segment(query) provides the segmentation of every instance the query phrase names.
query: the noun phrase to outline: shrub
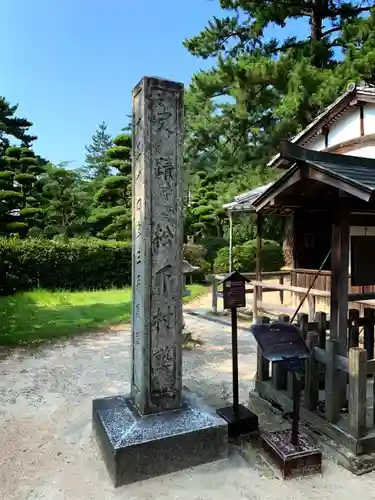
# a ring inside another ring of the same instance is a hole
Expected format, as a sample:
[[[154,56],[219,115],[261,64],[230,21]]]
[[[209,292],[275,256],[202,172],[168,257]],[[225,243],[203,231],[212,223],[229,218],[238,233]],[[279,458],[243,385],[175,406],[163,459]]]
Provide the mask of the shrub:
[[[70,239],[58,238],[51,240],[38,237],[22,239],[14,237],[12,238],[0,238],[0,295],[7,295],[20,291],[31,290],[38,287],[50,290],[66,289],[75,290],[94,289],[116,287],[123,287],[131,284],[131,242],[106,241],[98,239]],[[206,276],[210,271],[210,265],[205,259],[206,251],[202,246],[187,243],[184,247],[184,258],[193,265],[200,267],[192,276],[197,281],[204,281]]]
[[[228,246],[221,248],[217,253],[217,255],[214,261],[214,272],[217,273],[227,273],[229,269],[229,250]]]
[[[208,262],[213,263],[216,257],[219,250],[223,248],[228,246],[228,242],[222,238],[215,236],[206,236],[201,238],[199,242],[206,250],[206,254],[205,258]]]
[[[256,262],[256,240],[251,240],[241,245],[233,246],[232,264],[232,268],[241,272],[255,272]],[[275,271],[280,269],[284,265],[282,246],[278,243],[271,240],[263,240],[262,243],[261,262],[263,271]],[[229,264],[229,249],[227,247],[219,250],[214,265],[216,273],[228,272]]]
[[[0,295],[9,294],[23,290],[28,290],[39,287],[51,290],[58,289],[80,290],[97,288],[120,287],[131,284],[131,245],[128,243],[98,240],[94,239],[71,239],[66,242],[57,240],[55,241],[32,238],[21,240],[17,238],[0,238]]]
[[[206,275],[210,273],[210,264],[205,260],[207,251],[203,246],[190,243],[184,245],[183,253],[184,259],[188,261],[191,265],[199,267],[199,270],[195,271],[192,276],[194,281],[201,282],[205,281]]]

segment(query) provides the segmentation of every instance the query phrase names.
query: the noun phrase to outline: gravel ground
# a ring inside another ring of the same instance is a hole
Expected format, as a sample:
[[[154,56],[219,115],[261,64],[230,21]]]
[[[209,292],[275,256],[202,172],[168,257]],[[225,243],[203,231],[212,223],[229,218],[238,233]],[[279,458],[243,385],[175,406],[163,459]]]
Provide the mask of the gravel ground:
[[[73,500],[156,499],[185,500],[270,499],[330,499],[351,500],[356,495],[365,494],[366,500],[375,498],[375,472],[361,477],[354,476],[325,457],[323,475],[297,480],[281,481],[269,466],[256,455],[250,461],[234,450],[228,460],[206,465],[114,490],[91,435],[91,398],[128,392],[130,376],[130,329],[116,329],[105,333],[93,334],[70,341],[34,349],[18,349],[2,353],[0,363],[0,500]],[[204,345],[184,353],[184,383],[216,406],[222,404],[231,388],[230,329],[226,326],[186,315],[186,323],[193,336],[204,340]],[[256,349],[254,341],[246,330],[239,331],[240,398],[246,403],[255,371]],[[189,307],[204,307],[211,301],[209,297]]]

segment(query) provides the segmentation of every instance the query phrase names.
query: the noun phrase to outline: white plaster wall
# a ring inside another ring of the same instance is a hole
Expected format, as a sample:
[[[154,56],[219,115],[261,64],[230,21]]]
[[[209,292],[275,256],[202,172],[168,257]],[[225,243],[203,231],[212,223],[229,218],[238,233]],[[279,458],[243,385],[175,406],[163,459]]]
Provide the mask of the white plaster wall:
[[[320,135],[318,136],[317,136],[305,145],[304,146],[306,149],[318,151],[325,149],[325,139],[324,135]]]
[[[333,124],[329,131],[328,138],[328,147],[330,147],[340,143],[360,136],[360,113],[359,108],[354,108],[348,110],[338,121]]]
[[[368,146],[361,148],[344,153],[344,154],[348,155],[361,157],[366,158],[370,158],[375,159],[375,146]]]
[[[366,104],[364,107],[364,133],[365,135],[374,134],[375,132],[375,104]]]
[[[359,108],[353,107],[345,112],[345,114],[336,122],[330,128],[328,136],[328,147],[334,146],[342,142],[352,139],[360,137],[360,113]],[[366,104],[364,107],[364,135],[375,134],[375,104]],[[325,138],[323,134],[320,134],[303,146],[306,148],[312,150],[320,151],[325,149]],[[369,158],[375,158],[375,147],[369,146],[352,152],[344,153],[347,154]]]

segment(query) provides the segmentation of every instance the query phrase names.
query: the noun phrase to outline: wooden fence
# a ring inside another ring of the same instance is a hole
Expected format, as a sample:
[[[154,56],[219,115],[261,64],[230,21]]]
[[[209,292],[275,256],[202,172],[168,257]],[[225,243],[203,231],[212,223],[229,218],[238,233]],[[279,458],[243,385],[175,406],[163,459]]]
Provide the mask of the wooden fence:
[[[358,454],[375,451],[375,370],[374,347],[375,304],[367,301],[375,298],[374,292],[370,289],[358,291],[351,288],[348,295],[349,302],[347,340],[348,349],[345,356],[339,350],[339,341],[329,335],[330,321],[326,311],[316,312],[322,300],[329,304],[330,291],[317,288],[313,287],[306,300],[308,313],[298,313],[298,322],[312,354],[305,366],[302,403],[307,413],[303,418],[320,430]],[[286,291],[294,295],[297,303],[307,291],[312,279],[313,273],[307,272],[310,281],[295,280],[296,271],[280,271],[278,272],[262,273],[259,282],[254,273],[244,273],[250,281],[246,290],[248,306],[252,306],[254,321],[267,322],[271,321],[269,314],[281,321],[289,322],[296,308],[283,304]],[[264,359],[258,349],[256,387],[259,394],[285,407],[292,406],[292,379],[281,363],[270,363]],[[223,294],[219,291],[218,282],[225,276],[211,276],[212,288],[212,310],[217,312],[218,298]],[[262,299],[267,292],[278,292],[279,303],[268,303]],[[325,287],[330,286],[330,274],[324,271],[324,276],[316,286]],[[349,411],[342,412],[345,406]],[[271,284],[269,280],[278,281]]]
[[[266,272],[261,274],[262,280],[278,279],[280,288],[279,291],[280,304],[283,305],[284,303],[284,279],[286,278],[290,281],[290,273],[289,269],[284,271]],[[208,278],[212,285],[212,311],[217,314],[218,308],[218,299],[222,297],[222,292],[218,288],[218,284],[221,280],[227,276],[227,274],[223,274],[219,275],[209,275]],[[256,278],[256,273],[242,273],[245,277],[253,282]],[[264,282],[264,291],[275,291],[275,284],[270,285]],[[250,294],[252,295],[254,291],[254,287],[251,283],[245,291],[246,294]],[[252,304],[252,299],[253,298],[249,297],[249,304]],[[278,312],[281,312],[280,308],[276,308]],[[290,289],[286,286],[287,291]]]
[[[261,281],[256,281],[256,273],[243,273],[250,281],[246,289],[247,299],[247,307],[252,309],[255,317],[260,312],[275,314],[283,313],[292,316],[296,306],[306,293],[312,283],[317,271],[311,270],[296,269],[261,273]],[[313,321],[316,310],[321,309],[328,311],[330,303],[330,284],[331,276],[329,271],[322,271],[315,282],[306,299],[308,310],[309,320]],[[358,309],[362,315],[366,307],[375,309],[375,286],[367,287],[353,287],[350,283],[348,299],[353,309]],[[217,314],[218,308],[218,299],[222,297],[222,292],[218,289],[218,284],[227,274],[221,275],[212,275],[208,277],[212,285],[212,311]],[[279,304],[268,302],[262,298],[265,293],[279,291]],[[292,304],[287,306],[284,302],[285,293],[290,293],[292,298]],[[279,283],[270,283],[269,280],[278,280]],[[373,304],[367,301],[373,299]]]
[[[373,450],[375,443],[366,438],[375,426],[375,374],[374,341],[375,311],[366,307],[362,318],[357,309],[349,309],[348,320],[348,347],[347,356],[339,356],[338,351],[338,340],[329,338],[329,321],[325,312],[315,312],[314,321],[310,321],[306,313],[298,314],[297,323],[300,327],[304,338],[312,353],[310,359],[306,361],[303,382],[303,390],[302,403],[307,410],[315,412],[320,411],[324,419],[338,428],[342,427],[342,436],[350,435],[353,440],[350,447],[356,453]],[[291,401],[292,397],[292,377],[286,371],[282,363],[269,363],[258,350],[258,362],[257,381],[268,384],[270,388],[267,392],[268,396],[282,391]],[[370,407],[372,415],[368,417],[367,392],[368,385],[372,386]],[[257,322],[266,323],[271,321],[269,317],[257,317]],[[279,321],[289,322],[290,317],[284,314],[279,316]],[[347,418],[342,419],[342,408],[347,406]],[[363,342],[360,342],[360,331],[363,327]],[[340,378],[344,380],[344,384],[337,383]],[[276,396],[275,401],[281,401]],[[319,400],[321,395],[324,401]]]

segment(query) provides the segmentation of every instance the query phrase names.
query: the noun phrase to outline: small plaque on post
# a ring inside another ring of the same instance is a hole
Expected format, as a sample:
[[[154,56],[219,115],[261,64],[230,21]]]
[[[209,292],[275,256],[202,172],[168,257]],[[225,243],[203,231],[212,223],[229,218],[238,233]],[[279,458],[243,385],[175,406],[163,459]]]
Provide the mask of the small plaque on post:
[[[237,308],[246,306],[245,283],[250,281],[236,270],[217,284],[223,284],[223,289],[224,309],[231,309],[232,347],[232,368],[233,390],[233,405],[218,409],[217,412],[228,424],[228,437],[235,438],[239,436],[249,434],[258,430],[258,417],[247,408],[239,403],[238,356],[237,312]]]
[[[223,295],[224,309],[234,309],[244,307],[246,306],[246,302],[245,285],[248,281],[243,275],[236,271],[226,277],[226,278],[217,284],[223,284]]]

